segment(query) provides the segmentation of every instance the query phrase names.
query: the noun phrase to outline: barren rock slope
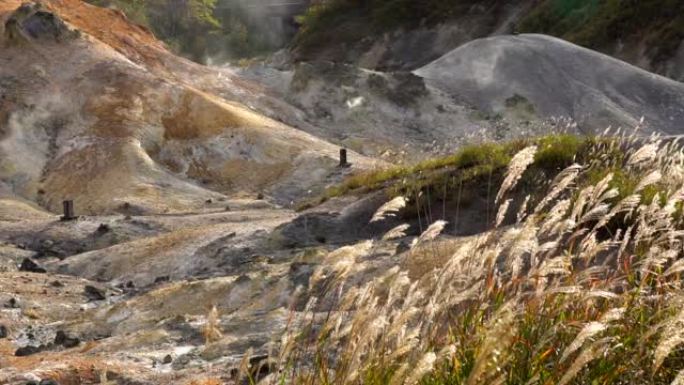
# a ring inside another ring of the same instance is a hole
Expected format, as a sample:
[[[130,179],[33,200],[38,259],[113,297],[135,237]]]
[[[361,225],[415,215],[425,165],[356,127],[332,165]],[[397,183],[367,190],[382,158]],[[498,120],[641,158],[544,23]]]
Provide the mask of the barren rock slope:
[[[0,60],[0,183],[6,193],[37,203],[51,211],[58,210],[63,199],[74,198],[82,213],[100,213],[126,209],[141,212],[183,211],[200,206],[208,199],[218,199],[225,195],[255,194],[262,192],[285,204],[306,190],[318,188],[341,175],[336,168],[338,147],[263,116],[239,103],[249,99],[238,95],[258,93],[249,84],[224,78],[209,69],[172,56],[146,31],[129,23],[117,12],[93,7],[76,0],[63,0],[19,6],[18,1],[3,2],[0,15],[2,22]],[[372,162],[362,157],[355,157],[354,166],[365,167]],[[229,99],[211,94],[215,89],[224,90]]]
[[[516,36],[500,36],[476,40],[459,47],[441,58],[414,72],[430,84],[451,94],[456,95],[483,110],[497,113],[512,107],[530,110],[544,117],[557,116],[568,116],[574,119],[585,132],[600,131],[611,125],[627,128],[634,127],[643,115],[651,131],[672,134],[682,134],[681,122],[684,117],[684,84],[648,72],[610,57],[555,38],[541,35],[520,35]]]

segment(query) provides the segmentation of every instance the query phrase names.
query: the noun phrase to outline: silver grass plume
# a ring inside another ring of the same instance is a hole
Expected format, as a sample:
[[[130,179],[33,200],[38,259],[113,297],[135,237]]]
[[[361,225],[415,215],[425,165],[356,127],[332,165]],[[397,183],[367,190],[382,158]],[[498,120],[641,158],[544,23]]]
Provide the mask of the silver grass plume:
[[[613,338],[607,337],[593,343],[587,348],[582,351],[574,361],[567,371],[565,373],[557,385],[565,385],[572,381],[579,372],[589,363],[604,354],[607,350],[612,339]]]
[[[495,223],[495,227],[499,227],[505,218],[512,200],[513,199],[507,199],[499,208],[497,214]]]
[[[631,166],[639,165],[653,160],[657,157],[660,144],[658,141],[654,143],[650,143],[645,145],[640,148],[629,157],[627,164]]]
[[[635,190],[635,192],[639,192],[643,190],[646,186],[652,185],[659,182],[662,178],[662,174],[659,170],[655,170],[650,173],[643,178],[641,180],[637,186]]]
[[[684,385],[684,370],[681,370],[677,375],[670,385]]]
[[[436,238],[443,230],[447,224],[447,222],[442,220],[438,220],[429,226],[418,238],[414,240],[411,246],[412,249],[425,242],[430,241]]]
[[[386,219],[386,218],[396,216],[406,205],[407,201],[403,196],[399,196],[382,205],[375,213],[369,222],[372,223],[377,222]]]
[[[507,172],[494,202],[499,202],[507,192],[515,186],[527,168],[533,163],[538,147],[534,145],[526,148],[517,153],[510,161]]]
[[[410,229],[410,224],[402,224],[390,230],[386,233],[383,235],[382,240],[392,240],[404,237],[406,236],[406,230]]]
[[[585,341],[606,330],[608,327],[607,323],[593,321],[595,322],[588,322],[577,335],[573,341],[564,351],[561,357],[560,361],[562,362],[566,360],[569,356],[580,348],[581,348]]]
[[[428,352],[418,361],[412,370],[412,375],[406,380],[405,384],[409,385],[413,385],[417,383],[428,373],[432,371],[437,358],[436,354],[432,352]]]
[[[524,200],[517,213],[516,218],[517,223],[521,223],[525,218],[527,214],[527,210],[529,202],[531,196],[527,195]]]
[[[559,173],[556,177],[549,192],[537,206],[534,211],[534,213],[538,213],[545,208],[547,204],[555,199],[572,184],[579,174],[583,167],[577,164],[573,164]]]

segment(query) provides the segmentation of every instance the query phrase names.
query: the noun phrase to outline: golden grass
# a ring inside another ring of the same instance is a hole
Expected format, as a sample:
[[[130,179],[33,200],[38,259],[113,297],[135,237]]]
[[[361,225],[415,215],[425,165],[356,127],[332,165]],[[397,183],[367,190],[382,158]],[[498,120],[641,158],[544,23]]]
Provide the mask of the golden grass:
[[[421,244],[408,252],[389,257],[396,261],[395,267],[375,271],[371,276],[360,276],[359,261],[378,258],[372,253],[387,241],[379,239],[337,250],[313,273],[311,286],[328,289],[316,293],[302,313],[298,313],[282,340],[279,358],[282,372],[270,384],[292,379],[298,384],[562,384],[674,384],[684,377],[684,262],[684,223],[680,215],[684,198],[684,152],[678,144],[653,138],[639,141],[625,138],[593,141],[586,157],[574,157],[581,164],[571,165],[551,182],[538,186],[528,206],[504,208],[521,212],[515,224],[456,242],[433,237],[442,226],[432,227],[419,237]],[[502,181],[514,173],[525,172],[511,166]],[[502,204],[513,189],[503,188]],[[628,175],[635,183],[621,181],[621,174]],[[538,145],[536,159],[546,146]],[[602,169],[600,180],[591,174]],[[643,192],[655,186],[652,196]]]

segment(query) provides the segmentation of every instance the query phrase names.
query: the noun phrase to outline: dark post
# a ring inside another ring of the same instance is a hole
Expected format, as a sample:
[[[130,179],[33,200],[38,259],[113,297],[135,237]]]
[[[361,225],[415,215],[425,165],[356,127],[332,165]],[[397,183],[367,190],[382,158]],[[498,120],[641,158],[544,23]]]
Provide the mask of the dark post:
[[[348,166],[347,157],[347,151],[345,148],[341,148],[343,149],[340,149],[340,153],[339,160],[340,158],[339,165],[340,167],[344,167]]]
[[[64,214],[61,219],[65,221],[72,220],[76,218],[75,216],[73,200],[67,200],[63,201],[63,210]]]

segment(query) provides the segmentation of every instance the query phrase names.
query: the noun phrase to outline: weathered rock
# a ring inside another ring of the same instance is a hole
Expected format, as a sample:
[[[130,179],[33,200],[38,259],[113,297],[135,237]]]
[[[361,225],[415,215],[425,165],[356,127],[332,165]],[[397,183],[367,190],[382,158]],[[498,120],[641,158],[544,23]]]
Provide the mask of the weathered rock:
[[[15,298],[10,298],[5,306],[7,308],[19,308],[19,303],[17,299]]]
[[[45,347],[43,346],[27,346],[19,348],[15,351],[15,356],[20,357],[28,356],[39,353],[45,349]]]
[[[169,276],[158,276],[160,277],[156,277],[154,281],[155,285],[157,283],[163,283],[171,281]]]
[[[68,349],[71,348],[78,346],[80,344],[80,340],[77,338],[68,336],[65,332],[60,330],[61,331],[58,331],[55,337],[54,344],[57,345],[62,346]]]
[[[79,32],[70,29],[60,17],[49,11],[43,8],[42,4],[38,3],[25,3],[14,12],[5,24],[5,34],[9,41],[17,42],[21,40],[43,40],[62,41],[75,38],[79,36]]]
[[[96,234],[105,234],[111,231],[111,227],[108,225],[103,223],[99,225],[96,232],[98,233]]]
[[[25,258],[22,262],[19,269],[21,271],[27,272],[42,273],[46,273],[46,270],[39,265],[31,259],[29,258]]]
[[[105,300],[106,298],[106,292],[103,290],[98,288],[91,285],[86,285],[84,288],[84,295],[91,301],[98,301]]]

